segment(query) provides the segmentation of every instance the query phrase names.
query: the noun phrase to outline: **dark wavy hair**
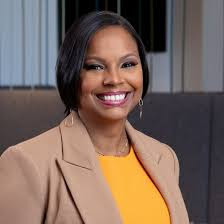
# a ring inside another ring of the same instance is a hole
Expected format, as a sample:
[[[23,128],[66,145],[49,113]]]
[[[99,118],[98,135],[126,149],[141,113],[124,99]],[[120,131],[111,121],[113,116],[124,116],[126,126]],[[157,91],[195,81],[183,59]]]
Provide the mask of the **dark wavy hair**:
[[[99,30],[108,26],[115,25],[120,26],[129,32],[136,42],[137,44],[142,67],[143,73],[143,89],[142,98],[146,95],[149,83],[149,73],[145,50],[144,46],[139,36],[133,27],[126,19],[119,15],[115,13],[107,11],[98,11],[89,13],[81,17],[72,25],[67,33],[60,49],[58,57],[56,66],[57,86],[60,96],[66,108],[65,113],[67,116],[71,110],[77,110],[79,104],[80,90],[80,75],[84,64],[85,56],[89,41],[94,34]]]

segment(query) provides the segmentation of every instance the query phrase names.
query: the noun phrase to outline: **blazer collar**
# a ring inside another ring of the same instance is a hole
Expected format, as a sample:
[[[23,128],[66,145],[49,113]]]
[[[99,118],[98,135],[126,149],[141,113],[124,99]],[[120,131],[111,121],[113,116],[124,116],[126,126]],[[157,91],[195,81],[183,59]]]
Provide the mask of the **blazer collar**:
[[[111,223],[122,223],[120,215],[112,195],[102,174],[95,150],[88,133],[84,125],[75,112],[72,113],[60,123],[60,128],[62,139],[63,156],[62,160],[58,162],[75,202],[85,223],[90,224]],[[126,125],[126,130],[138,158],[147,172],[150,176],[165,200],[169,210],[172,224],[185,223],[177,212],[182,205],[178,205],[177,197],[181,197],[177,183],[173,184],[174,179],[170,180],[170,177],[163,173],[159,166],[161,154],[155,150],[150,148],[150,145],[145,146],[141,140],[138,133],[127,120]],[[95,201],[99,203],[96,206],[90,205],[89,201]],[[89,210],[89,214],[85,212]],[[86,198],[88,195],[88,201]]]
[[[96,160],[95,150],[89,135],[83,123],[76,112],[73,112],[61,122],[60,127],[62,139],[63,151],[63,159],[69,163],[82,167],[89,169],[94,169]],[[136,131],[128,121],[126,121],[126,130],[135,151],[140,158],[144,158],[145,155],[150,156],[155,163],[159,163],[158,162],[160,158],[160,154],[147,148],[145,148],[141,141],[136,134]]]
[[[57,160],[58,163],[71,194],[75,204],[76,205],[85,224],[121,224],[122,220],[118,209],[116,205],[111,192],[107,185],[99,164],[95,150],[87,131],[84,125],[79,118],[77,114],[73,112],[65,120],[61,122],[60,127],[62,139],[62,151],[63,149],[62,159]]]
[[[61,134],[62,138],[63,156],[63,160],[71,164],[72,164],[85,168],[90,169],[90,170],[94,168],[95,164],[95,150],[89,135],[84,125],[77,114],[77,113],[73,112],[63,120],[60,125]]]

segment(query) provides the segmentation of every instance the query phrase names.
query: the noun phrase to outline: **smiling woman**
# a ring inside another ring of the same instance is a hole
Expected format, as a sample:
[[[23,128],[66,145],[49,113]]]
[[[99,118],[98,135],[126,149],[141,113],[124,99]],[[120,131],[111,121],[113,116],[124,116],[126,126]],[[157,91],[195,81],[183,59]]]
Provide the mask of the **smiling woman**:
[[[81,73],[81,88],[79,113],[82,119],[82,120],[93,119],[98,122],[106,120],[113,120],[113,122],[124,120],[126,120],[129,113],[135,107],[142,96],[143,86],[143,78],[141,62],[138,52],[138,47],[135,41],[129,33],[123,27],[113,25],[115,26],[109,26],[98,31],[91,39],[88,46],[84,63],[84,68]]]
[[[105,70],[111,73],[107,78],[110,78],[114,73],[114,67],[108,66],[108,57],[111,64],[114,58],[110,58],[110,55],[104,58],[106,54],[113,50],[114,54],[118,53],[116,60],[116,63],[122,63],[121,68],[131,67],[135,65],[140,66],[142,70],[143,88],[142,97],[144,97],[147,92],[149,81],[149,74],[144,45],[136,32],[129,22],[122,17],[114,13],[99,12],[96,17],[95,13],[90,13],[80,18],[80,20],[73,24],[66,35],[59,54],[57,66],[57,83],[61,97],[66,107],[66,113],[69,114],[70,110],[77,110],[80,98],[80,87],[81,75],[84,69],[87,71],[98,70]],[[106,33],[110,34],[111,38],[107,37],[107,41],[103,38]],[[117,34],[122,36],[119,38],[114,39]],[[99,38],[95,36],[99,36],[101,41],[95,41]],[[125,43],[127,39],[129,43]],[[132,70],[128,70],[129,74]]]
[[[185,224],[189,223],[186,209],[178,186],[179,174],[179,165],[174,151],[169,147],[134,129],[127,120],[128,115],[136,105],[142,106],[144,96],[147,92],[148,82],[148,70],[144,47],[139,37],[129,22],[122,17],[114,13],[103,11],[101,12],[93,12],[82,17],[72,26],[66,36],[59,53],[57,65],[57,78],[58,88],[61,98],[65,105],[66,118],[56,127],[34,138],[9,148],[0,158],[0,180],[1,184],[0,199],[0,223],[35,224],[47,223],[52,224],[58,223],[115,224],[123,223],[128,224],[145,223],[168,224]]]

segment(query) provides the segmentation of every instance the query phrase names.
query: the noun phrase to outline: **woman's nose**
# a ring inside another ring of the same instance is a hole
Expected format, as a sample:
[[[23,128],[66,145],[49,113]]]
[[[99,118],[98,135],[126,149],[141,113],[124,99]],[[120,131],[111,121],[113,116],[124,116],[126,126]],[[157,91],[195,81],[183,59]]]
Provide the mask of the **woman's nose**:
[[[118,70],[120,69],[112,69],[114,70],[110,69],[112,70],[105,72],[103,84],[106,85],[118,85],[124,82],[124,80],[122,76],[121,71]]]

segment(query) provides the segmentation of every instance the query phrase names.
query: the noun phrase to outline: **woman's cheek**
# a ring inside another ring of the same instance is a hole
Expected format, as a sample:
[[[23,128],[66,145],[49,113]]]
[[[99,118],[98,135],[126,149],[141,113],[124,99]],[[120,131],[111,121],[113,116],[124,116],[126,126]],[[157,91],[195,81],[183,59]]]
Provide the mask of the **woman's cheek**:
[[[139,73],[133,74],[134,75],[130,76],[130,80],[129,78],[131,84],[132,84],[133,87],[137,88],[141,88],[143,85],[143,77],[141,72],[137,72]]]

